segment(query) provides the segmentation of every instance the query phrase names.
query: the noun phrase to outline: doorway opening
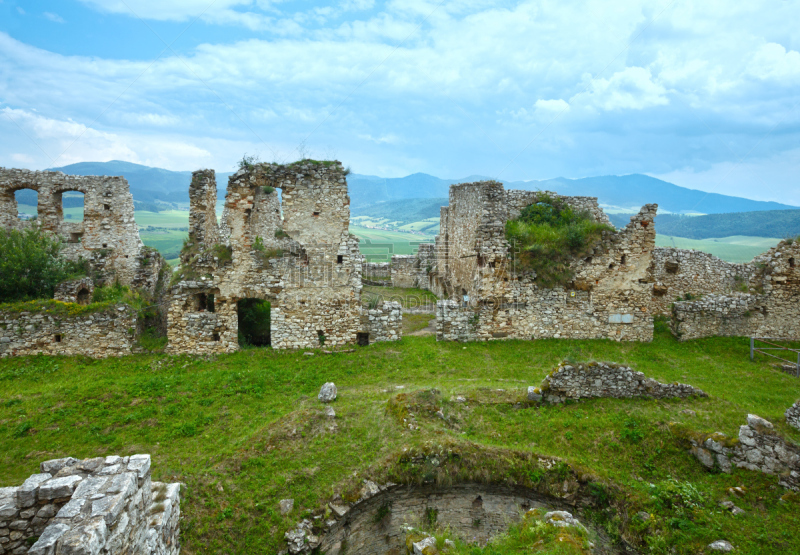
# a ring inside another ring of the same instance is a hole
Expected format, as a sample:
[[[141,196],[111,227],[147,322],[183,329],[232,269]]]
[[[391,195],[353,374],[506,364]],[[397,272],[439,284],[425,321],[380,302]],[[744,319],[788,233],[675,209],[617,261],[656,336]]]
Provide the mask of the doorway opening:
[[[270,302],[262,299],[250,298],[240,299],[237,303],[238,329],[238,340],[239,346],[243,348],[252,347],[266,347],[271,345],[271,306]]]

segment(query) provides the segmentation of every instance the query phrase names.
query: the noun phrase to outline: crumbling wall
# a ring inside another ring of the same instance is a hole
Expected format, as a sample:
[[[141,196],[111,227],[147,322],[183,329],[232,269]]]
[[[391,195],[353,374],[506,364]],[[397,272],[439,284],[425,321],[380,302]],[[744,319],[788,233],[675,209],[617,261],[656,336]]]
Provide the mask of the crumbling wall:
[[[447,238],[436,242],[439,260],[435,271],[442,279],[446,292],[456,301],[437,303],[437,338],[441,340],[486,340],[510,337],[519,338],[604,338],[646,341],[652,339],[653,321],[649,308],[652,286],[646,281],[655,242],[654,218],[657,205],[647,205],[618,233],[604,232],[602,239],[585,258],[575,259],[570,266],[575,278],[563,287],[541,288],[533,275],[516,268],[508,249],[513,248],[505,238],[505,222],[538,198],[536,193],[521,191],[508,196],[498,182],[480,182],[450,187],[450,207],[443,213]],[[578,209],[597,214],[596,199],[560,197]],[[464,293],[470,298],[467,307],[463,302]],[[514,207],[509,207],[508,198],[513,199]]]
[[[391,278],[391,273],[390,264],[385,262],[381,263],[369,262],[364,262],[362,265],[362,277],[369,280],[383,278]]]
[[[119,304],[97,312],[80,312],[76,315],[70,315],[71,306],[57,301],[41,301],[41,308],[35,300],[21,308],[15,305],[0,311],[0,357],[40,354],[61,355],[83,355],[95,358],[129,355],[134,344],[138,318],[137,311],[125,304]]]
[[[396,341],[402,338],[402,306],[396,301],[392,302],[386,301],[377,307],[364,309],[362,316],[362,326],[368,333],[370,342]]]
[[[747,424],[741,426],[738,435],[738,441],[733,441],[720,431],[712,434],[691,434],[687,438],[691,444],[691,453],[708,469],[730,473],[733,467],[743,468],[777,476],[779,485],[800,492],[800,448],[780,437],[774,430],[771,422],[750,413],[747,417]]]
[[[237,301],[246,298],[266,299],[271,302],[271,347],[276,348],[308,348],[356,343],[358,333],[368,333],[362,328],[361,283],[363,257],[359,251],[358,239],[348,233],[349,217],[349,200],[344,170],[339,162],[323,163],[305,161],[291,165],[259,164],[242,169],[229,179],[223,216],[221,241],[228,237],[231,259],[226,263],[198,254],[187,277],[172,288],[169,310],[168,352],[180,353],[230,352],[238,348],[238,326]],[[214,312],[207,306],[201,310],[195,309],[199,296],[214,295]],[[191,246],[199,253],[207,252],[211,245],[199,243]]]
[[[219,233],[216,214],[217,191],[215,171],[211,169],[194,171],[189,188],[190,207],[189,224],[189,236],[191,241],[213,245],[219,242]]]
[[[90,304],[95,286],[94,281],[90,276],[78,279],[65,281],[57,285],[54,292],[54,300],[61,301],[67,303],[76,303],[82,305]]]
[[[800,339],[800,267],[796,262],[800,257],[800,244],[793,241],[783,241],[769,251],[758,256],[742,272],[747,275],[750,288],[754,293],[711,294],[692,301],[675,302],[672,309],[673,316],[672,325],[673,333],[683,340],[719,335],[728,336],[751,336],[793,339]]]
[[[748,292],[751,278],[758,272],[754,265],[729,263],[705,252],[672,248],[656,247],[654,250],[648,278],[653,284],[652,313],[670,316],[672,303],[687,297],[697,297],[710,294],[727,294],[737,292]]]
[[[35,171],[0,168],[0,226],[7,228],[21,228],[27,225],[41,225],[45,231],[60,235],[66,243],[63,254],[72,259],[92,259],[92,251],[102,251],[106,254],[104,262],[107,269],[112,269],[117,280],[126,285],[130,285],[137,270],[137,257],[142,246],[134,216],[133,199],[126,180],[121,177],[74,176],[57,172]],[[18,218],[15,191],[28,188],[38,192],[38,217],[35,223],[23,222]],[[84,218],[82,222],[69,222],[63,218],[62,195],[70,190],[84,193]]]
[[[577,212],[588,212],[594,220],[605,224],[612,225],[607,216],[599,205],[597,197],[571,196],[560,195],[554,192],[544,191],[505,190],[505,203],[507,207],[507,219],[515,219],[519,217],[523,209],[527,206],[538,202],[544,195],[554,200],[560,199],[564,201]]]
[[[436,268],[437,259],[435,249],[435,244],[420,244],[416,255],[417,257],[415,287],[425,290],[433,290],[435,286],[432,283]]]
[[[528,400],[556,403],[584,398],[682,398],[694,396],[707,397],[706,393],[689,385],[676,383],[670,384],[663,384],[631,368],[611,363],[593,362],[585,364],[570,364],[563,362],[547,376],[538,387],[529,387]]]
[[[0,488],[0,530],[5,530],[4,542],[0,543],[0,553],[27,553],[31,555],[41,555],[105,553],[109,555],[179,555],[180,484],[161,484],[151,482],[150,455],[134,455],[129,457],[112,456],[81,460],[70,458],[52,460],[41,463],[39,474],[34,474],[20,486]]]
[[[411,288],[416,286],[416,279],[418,259],[415,255],[393,255],[391,259],[391,282],[393,287],[406,288]]]

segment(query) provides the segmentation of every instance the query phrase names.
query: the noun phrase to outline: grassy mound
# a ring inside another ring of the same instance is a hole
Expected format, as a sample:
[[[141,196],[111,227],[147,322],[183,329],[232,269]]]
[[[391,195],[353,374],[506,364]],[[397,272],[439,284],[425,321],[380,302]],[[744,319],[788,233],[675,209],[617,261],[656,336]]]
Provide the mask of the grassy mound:
[[[595,221],[588,211],[577,212],[563,200],[542,193],[537,202],[524,208],[517,219],[506,221],[506,238],[510,244],[511,257],[517,272],[535,272],[537,282],[544,287],[552,287],[567,284],[574,276],[569,266],[571,261],[588,253],[599,241],[603,231],[614,231],[613,227]]]

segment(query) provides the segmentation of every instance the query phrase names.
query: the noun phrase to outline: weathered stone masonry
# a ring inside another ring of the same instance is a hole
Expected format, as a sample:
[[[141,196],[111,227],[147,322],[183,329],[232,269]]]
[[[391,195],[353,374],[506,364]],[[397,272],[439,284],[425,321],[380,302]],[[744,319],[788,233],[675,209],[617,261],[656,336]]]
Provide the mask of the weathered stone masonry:
[[[105,269],[113,271],[115,277],[123,284],[131,284],[138,269],[138,257],[142,244],[134,218],[133,199],[126,180],[121,177],[91,177],[68,175],[58,172],[36,171],[0,168],[0,225],[4,228],[20,228],[33,224],[18,219],[15,191],[23,189],[32,189],[38,192],[38,218],[35,225],[40,225],[46,230],[62,237],[66,243],[64,250],[64,255],[72,259],[83,258],[92,261],[97,251],[101,252]],[[69,222],[63,218],[62,195],[70,190],[84,193],[84,222]]]
[[[506,191],[499,182],[480,182],[450,186],[450,205],[442,210],[441,232],[436,241],[436,266],[429,280],[432,290],[439,289],[452,300],[437,302],[437,338],[441,340],[483,340],[503,338],[609,338],[617,340],[651,340],[653,325],[649,305],[653,288],[647,281],[647,270],[650,266],[655,236],[653,221],[657,205],[645,205],[626,228],[617,233],[607,232],[588,257],[573,261],[574,280],[565,287],[543,289],[535,281],[535,275],[516,271],[508,250],[514,247],[505,239],[505,222],[518,216],[524,207],[537,201],[541,193],[525,191]],[[609,222],[593,197],[561,197],[553,193],[547,193],[550,197],[561,198],[578,210],[587,210],[597,221]],[[462,296],[469,296],[469,306],[463,306]]]
[[[136,455],[128,457],[112,456],[81,460],[71,458],[51,460],[41,463],[40,472],[27,479],[21,486],[0,488],[0,539],[0,554],[61,555],[179,555],[180,484],[152,483],[149,455]]]
[[[275,348],[307,348],[356,344],[359,334],[373,334],[362,317],[361,278],[363,258],[358,249],[358,238],[349,234],[349,202],[345,173],[340,163],[308,163],[288,165],[259,164],[241,170],[229,179],[223,217],[217,236],[213,229],[217,222],[209,216],[194,217],[189,240],[190,253],[184,263],[195,275],[180,282],[172,289],[168,317],[168,353],[230,352],[238,349],[237,301],[244,298],[266,299],[271,302],[271,345]],[[216,185],[209,171],[194,175],[191,211],[208,214],[208,207],[216,203]],[[229,249],[230,260],[220,260],[215,249]],[[206,238],[218,236],[221,243],[216,246]]]

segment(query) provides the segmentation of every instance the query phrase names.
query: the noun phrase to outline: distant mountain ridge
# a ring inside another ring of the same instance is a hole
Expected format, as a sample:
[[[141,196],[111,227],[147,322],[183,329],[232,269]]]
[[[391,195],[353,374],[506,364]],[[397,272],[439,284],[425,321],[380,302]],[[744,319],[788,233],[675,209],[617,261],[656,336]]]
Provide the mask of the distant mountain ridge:
[[[658,203],[661,212],[683,213],[696,212],[709,214],[794,209],[799,207],[773,202],[759,201],[684,188],[646,175],[632,174],[623,176],[604,176],[576,179],[558,178],[544,181],[504,182],[507,188],[530,190],[551,190],[565,195],[596,196],[601,204],[636,209],[647,203]],[[128,180],[134,199],[143,202],[162,201],[188,204],[188,188],[191,181],[191,171],[172,171],[121,161],[104,162],[84,162],[52,169],[78,175],[122,175]],[[347,177],[354,215],[362,208],[388,201],[408,199],[439,199],[448,197],[451,184],[491,179],[483,176],[473,175],[458,179],[443,179],[419,172],[402,178],[385,178],[354,173]],[[228,178],[233,172],[217,173],[218,198],[224,198]]]

